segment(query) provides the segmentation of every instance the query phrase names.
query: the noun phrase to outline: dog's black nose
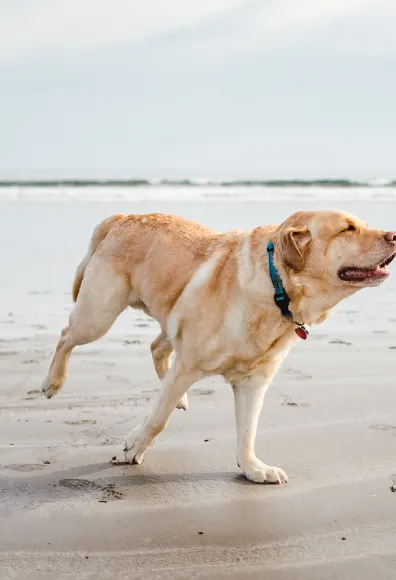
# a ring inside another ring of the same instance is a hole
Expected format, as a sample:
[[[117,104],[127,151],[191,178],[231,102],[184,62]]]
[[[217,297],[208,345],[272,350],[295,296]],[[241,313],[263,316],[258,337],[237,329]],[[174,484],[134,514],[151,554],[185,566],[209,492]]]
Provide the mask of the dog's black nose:
[[[396,242],[396,233],[394,232],[387,232],[385,235],[385,237],[386,241],[391,242]]]

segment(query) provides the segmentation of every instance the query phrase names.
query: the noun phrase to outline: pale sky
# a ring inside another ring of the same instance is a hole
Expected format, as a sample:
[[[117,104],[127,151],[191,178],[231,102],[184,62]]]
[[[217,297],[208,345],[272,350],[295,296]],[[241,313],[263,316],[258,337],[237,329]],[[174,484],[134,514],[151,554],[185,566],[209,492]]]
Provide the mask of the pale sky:
[[[0,7],[0,178],[17,177],[236,177],[268,178],[277,177],[396,177],[396,0],[2,0]]]

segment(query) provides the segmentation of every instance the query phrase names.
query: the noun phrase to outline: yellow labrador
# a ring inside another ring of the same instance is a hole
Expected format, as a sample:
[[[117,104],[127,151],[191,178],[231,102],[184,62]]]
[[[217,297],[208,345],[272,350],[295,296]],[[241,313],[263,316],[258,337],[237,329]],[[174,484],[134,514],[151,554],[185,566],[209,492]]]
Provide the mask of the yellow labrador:
[[[221,375],[232,385],[235,399],[237,438],[237,462],[246,477],[253,482],[281,483],[288,481],[285,471],[262,462],[255,455],[256,430],[264,396],[271,380],[297,337],[296,328],[304,336],[303,324],[310,325],[324,321],[332,307],[361,288],[380,284],[388,276],[387,267],[396,254],[396,234],[368,228],[360,219],[338,210],[297,212],[279,226],[263,226],[250,231],[219,234],[186,219],[162,214],[112,216],[100,223],[94,231],[88,252],[77,270],[73,291],[76,304],[68,326],[63,330],[43,389],[47,397],[52,397],[64,384],[70,353],[74,347],[97,340],[108,331],[120,313],[128,306],[141,309],[159,322],[162,331],[151,346],[155,367],[163,387],[151,413],[144,423],[130,433],[125,441],[125,456],[129,463],[141,463],[145,452],[165,426],[175,407],[187,409],[187,389],[204,376]],[[170,357],[173,350],[176,357],[170,369]],[[274,302],[275,292],[280,301]]]

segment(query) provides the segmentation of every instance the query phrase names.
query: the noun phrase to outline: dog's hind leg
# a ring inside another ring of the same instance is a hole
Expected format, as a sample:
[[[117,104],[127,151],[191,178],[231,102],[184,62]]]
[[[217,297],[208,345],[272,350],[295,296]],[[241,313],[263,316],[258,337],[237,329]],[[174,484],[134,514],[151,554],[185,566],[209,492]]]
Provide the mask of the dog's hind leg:
[[[150,347],[155,368],[158,376],[161,381],[164,379],[168,372],[170,367],[170,359],[173,349],[173,347],[166,334],[163,330],[160,335],[152,342]]]
[[[69,324],[62,332],[47,376],[43,384],[42,390],[48,398],[53,397],[63,385],[66,378],[68,362],[72,351],[75,346],[90,343],[100,338],[108,331],[128,303],[129,283],[125,277],[114,273],[110,264],[105,263],[95,255],[85,273],[75,307],[70,317]]]
[[[165,332],[163,330],[160,335],[151,343],[151,350],[154,364],[158,377],[162,382],[170,370],[170,359],[173,349],[173,347]],[[188,398],[186,392],[181,398],[177,405],[178,409],[188,410]]]

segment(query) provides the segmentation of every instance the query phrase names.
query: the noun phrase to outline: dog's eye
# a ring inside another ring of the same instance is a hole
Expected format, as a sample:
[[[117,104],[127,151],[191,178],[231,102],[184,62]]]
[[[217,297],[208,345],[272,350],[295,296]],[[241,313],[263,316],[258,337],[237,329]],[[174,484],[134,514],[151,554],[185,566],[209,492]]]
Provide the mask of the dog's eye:
[[[356,227],[353,224],[349,224],[348,227],[343,229],[340,233],[340,234],[348,231],[356,231]]]

